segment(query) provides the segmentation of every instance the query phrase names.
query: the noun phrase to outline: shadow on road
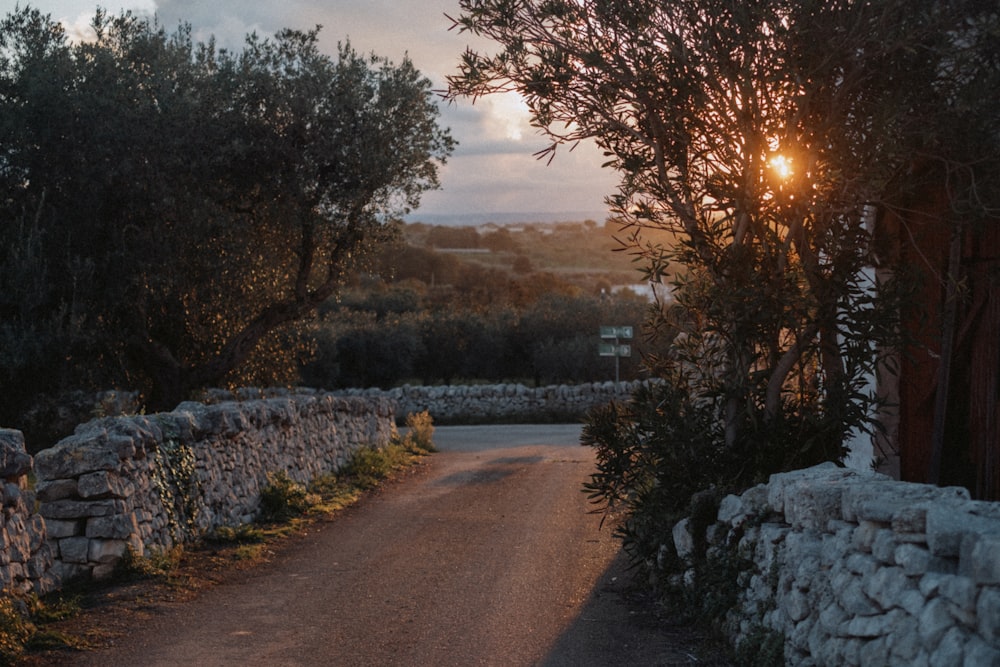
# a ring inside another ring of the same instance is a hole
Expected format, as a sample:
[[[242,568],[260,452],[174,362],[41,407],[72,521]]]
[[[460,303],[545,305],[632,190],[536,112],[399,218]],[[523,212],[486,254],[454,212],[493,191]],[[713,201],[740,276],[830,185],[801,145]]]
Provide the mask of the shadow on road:
[[[432,484],[438,487],[457,487],[470,484],[480,484],[497,482],[516,473],[526,466],[543,462],[545,458],[541,456],[526,456],[522,457],[506,457],[493,460],[487,463],[482,469],[461,471],[443,477]]]
[[[627,555],[621,550],[599,580],[575,621],[566,629],[540,664],[544,667],[677,667],[697,665],[701,667],[731,667],[735,664],[725,656],[722,648],[712,642],[708,634],[692,627],[672,622],[651,594],[636,581],[636,573],[630,569]]]

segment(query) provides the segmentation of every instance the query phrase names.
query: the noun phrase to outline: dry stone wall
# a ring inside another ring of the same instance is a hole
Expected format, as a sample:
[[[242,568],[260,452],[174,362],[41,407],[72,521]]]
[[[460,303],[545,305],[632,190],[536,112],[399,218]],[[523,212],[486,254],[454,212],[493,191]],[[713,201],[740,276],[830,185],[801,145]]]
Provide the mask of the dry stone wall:
[[[0,589],[21,594],[30,592],[36,589],[44,591],[53,589],[55,583],[50,571],[52,560],[51,550],[45,539],[46,533],[43,518],[34,512],[35,498],[28,490],[28,476],[31,471],[32,458],[27,454],[22,432],[9,429],[0,429],[0,476],[2,480],[0,491],[0,537],[3,547],[0,551]]]
[[[784,637],[785,664],[800,666],[1000,666],[1000,503],[970,501],[967,490],[899,482],[875,473],[852,471],[829,464],[770,477],[769,483],[723,499],[716,524],[707,530],[709,553],[736,553],[751,560],[752,568],[741,577],[738,605],[730,613],[727,625],[735,644],[747,640],[762,628]],[[690,557],[695,544],[688,519],[675,526],[674,543],[680,556]]]
[[[181,404],[175,411],[156,415],[106,418],[81,425],[73,435],[35,456],[39,510],[47,525],[47,541],[54,560],[52,572],[57,581],[70,577],[108,574],[130,546],[140,554],[152,549],[161,550],[196,538],[223,526],[236,526],[254,519],[268,474],[281,471],[302,484],[323,473],[337,470],[358,447],[385,444],[394,432],[393,406],[384,399],[347,399],[323,393],[301,392],[256,400]]]
[[[528,387],[522,384],[419,386],[407,385],[389,390],[371,389],[351,389],[338,392],[344,396],[381,397],[389,399],[396,405],[396,417],[400,419],[411,413],[428,411],[437,423],[477,423],[490,420],[529,421],[541,418],[569,420],[580,419],[591,409],[614,400],[627,402],[638,385],[639,381],[616,383],[611,381],[576,385],[552,385],[541,387]]]

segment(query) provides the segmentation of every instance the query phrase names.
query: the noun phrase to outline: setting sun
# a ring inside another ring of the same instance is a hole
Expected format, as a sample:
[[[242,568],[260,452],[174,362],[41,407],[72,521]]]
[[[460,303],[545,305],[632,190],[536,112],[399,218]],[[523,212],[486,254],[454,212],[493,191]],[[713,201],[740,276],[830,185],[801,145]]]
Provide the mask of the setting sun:
[[[779,154],[774,156],[769,160],[769,164],[779,178],[783,180],[792,176],[793,172],[791,161],[791,159]]]

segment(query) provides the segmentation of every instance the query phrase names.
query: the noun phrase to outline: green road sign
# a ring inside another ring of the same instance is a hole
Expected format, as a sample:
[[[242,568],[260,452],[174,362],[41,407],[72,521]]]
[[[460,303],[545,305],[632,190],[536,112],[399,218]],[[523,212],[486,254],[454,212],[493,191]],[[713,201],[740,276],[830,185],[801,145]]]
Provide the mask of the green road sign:
[[[633,327],[629,326],[600,326],[600,337],[604,339],[618,338],[625,339],[633,339]]]

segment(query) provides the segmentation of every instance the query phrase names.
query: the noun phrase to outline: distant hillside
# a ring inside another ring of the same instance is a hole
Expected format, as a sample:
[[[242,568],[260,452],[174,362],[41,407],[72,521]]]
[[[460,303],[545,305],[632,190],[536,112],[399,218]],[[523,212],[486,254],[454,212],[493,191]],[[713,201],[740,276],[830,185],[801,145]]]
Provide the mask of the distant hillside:
[[[554,277],[563,285],[572,284],[589,294],[597,294],[617,286],[630,285],[648,288],[640,271],[644,263],[636,258],[634,250],[623,252],[618,239],[624,236],[615,222],[599,223],[591,217],[571,222],[487,223],[480,225],[436,225],[423,222],[408,223],[403,226],[403,246],[386,247],[378,262],[377,274],[390,277],[391,281],[414,279],[437,285],[478,284],[512,278],[524,284],[534,284],[532,289],[545,289],[544,285]],[[647,241],[674,242],[669,233],[647,231],[643,236]],[[557,291],[563,288],[553,285]]]
[[[528,223],[579,222],[590,219],[602,225],[609,216],[608,211],[574,211],[552,212],[474,212],[458,214],[428,214],[417,211],[405,217],[404,221],[408,223],[422,222],[431,225],[454,226],[478,226],[492,222],[501,225]]]

